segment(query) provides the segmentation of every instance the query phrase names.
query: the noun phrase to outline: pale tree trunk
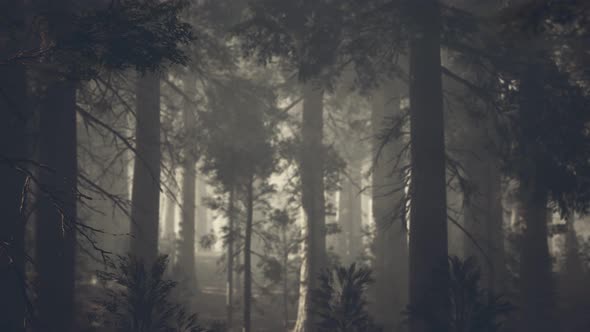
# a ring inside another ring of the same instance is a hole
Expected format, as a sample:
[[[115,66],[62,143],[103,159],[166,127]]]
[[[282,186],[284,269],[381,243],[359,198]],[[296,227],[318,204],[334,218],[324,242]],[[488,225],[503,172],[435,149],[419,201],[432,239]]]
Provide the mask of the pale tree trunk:
[[[232,332],[234,323],[233,320],[234,298],[234,279],[233,275],[234,269],[234,247],[235,233],[234,235],[235,227],[235,189],[230,187],[228,206],[228,222],[227,257],[227,262],[226,301],[226,320],[228,331]]]
[[[251,177],[247,183],[246,202],[246,221],[244,237],[244,288],[243,307],[244,311],[243,324],[243,332],[251,332],[251,312],[252,290],[252,281],[251,258],[251,247],[254,207],[253,180]]]
[[[27,121],[30,116],[27,104],[27,84],[25,67],[17,64],[0,67],[0,144],[0,203],[0,215],[3,220],[0,223],[0,253],[0,312],[0,330],[17,332],[24,331],[25,309],[24,287],[25,279],[25,220],[21,212],[21,202],[25,181],[25,174],[17,170],[17,165],[3,159],[15,160],[28,158],[25,130]],[[10,0],[0,6],[0,11],[11,11],[16,22],[24,18],[23,2],[19,0]],[[19,50],[19,44],[0,42],[0,58],[8,58]]]
[[[41,103],[39,111],[39,153],[40,163],[48,168],[40,171],[39,178],[42,188],[50,194],[43,194],[39,199],[37,208],[36,243],[36,264],[38,275],[38,325],[34,328],[38,331],[65,332],[74,331],[74,299],[76,230],[74,226],[77,221],[77,213],[76,209],[77,195],[76,106],[76,83],[68,80],[61,80],[50,74],[46,74],[41,79]],[[56,3],[43,2],[41,6],[47,10],[49,27],[46,35],[42,36],[42,44],[65,37],[69,31],[69,8],[71,4],[66,0]],[[50,63],[54,59],[45,59]]]
[[[173,197],[169,196],[164,196],[165,203],[165,207],[163,219],[163,227],[161,231],[161,234],[159,246],[159,251],[164,254],[168,255],[169,260],[170,264],[175,264],[176,258],[176,231],[175,227],[176,217],[176,211],[177,203]],[[176,171],[173,171],[173,176],[175,176]]]
[[[301,283],[299,292],[298,315],[294,332],[310,332],[315,331],[315,316],[316,310],[312,302],[311,291],[318,287],[318,277],[326,265],[326,239],[325,216],[324,181],[323,130],[323,89],[314,82],[307,82],[303,88],[303,110],[301,134],[302,140],[300,167],[302,194],[302,205],[304,212],[304,220],[303,231],[304,239],[302,247]]]
[[[177,271],[182,274],[182,278],[186,282],[185,286],[189,292],[197,290],[197,284],[195,254],[196,245],[195,240],[196,185],[196,160],[195,151],[192,141],[188,140],[185,144],[183,166],[182,201],[182,215],[179,232],[179,247],[177,267]],[[185,137],[193,137],[196,120],[191,107],[190,103],[186,102],[184,106],[183,113]],[[195,92],[195,82],[194,78],[190,77],[185,80],[185,93],[189,95]],[[194,295],[196,293],[190,292]]]
[[[181,219],[179,233],[179,246],[178,250],[177,271],[183,274],[182,278],[185,279],[190,290],[196,288],[196,284],[195,247],[195,221],[196,167],[196,162],[190,154],[184,157],[183,166],[182,199]]]
[[[373,95],[372,116],[373,154],[374,159],[372,185],[372,208],[376,231],[374,243],[375,259],[374,267],[375,275],[375,305],[374,312],[377,323],[383,327],[385,332],[398,331],[403,319],[401,313],[407,304],[408,296],[408,255],[405,207],[404,181],[401,169],[407,162],[400,154],[406,142],[401,137],[393,138],[383,146],[383,135],[391,126],[391,119],[400,115],[401,84],[387,84]]]
[[[137,154],[134,165],[132,192],[131,223],[131,244],[130,248],[131,254],[141,259],[149,265],[155,260],[158,254],[159,201],[160,191],[160,164],[161,160],[160,141],[160,74],[156,72],[151,72],[137,77],[136,94],[136,148]]]
[[[342,264],[349,265],[356,261],[362,252],[362,211],[361,202],[362,198],[360,193],[362,179],[361,166],[358,160],[349,162],[348,173],[349,177],[344,177],[340,193],[339,214],[339,223],[342,233],[338,235],[340,239],[339,243],[340,249],[339,253],[342,255]]]
[[[410,39],[410,111],[411,133],[411,164],[412,168],[410,230],[410,276],[409,289],[410,305],[420,306],[429,311],[444,329],[448,324],[448,299],[445,292],[428,292],[436,281],[436,287],[446,288],[446,278],[448,266],[447,257],[448,253],[447,232],[444,125],[443,116],[440,47],[441,21],[439,2],[432,0],[423,0],[412,3],[413,30]],[[418,319],[410,319],[410,332],[428,332],[428,323]]]
[[[197,239],[199,242],[201,238],[209,233],[210,227],[208,217],[208,213],[206,203],[207,194],[206,189],[206,183],[204,175],[198,175],[197,180],[197,191],[198,195],[197,199],[198,203],[197,210],[197,225],[196,229],[197,235]]]

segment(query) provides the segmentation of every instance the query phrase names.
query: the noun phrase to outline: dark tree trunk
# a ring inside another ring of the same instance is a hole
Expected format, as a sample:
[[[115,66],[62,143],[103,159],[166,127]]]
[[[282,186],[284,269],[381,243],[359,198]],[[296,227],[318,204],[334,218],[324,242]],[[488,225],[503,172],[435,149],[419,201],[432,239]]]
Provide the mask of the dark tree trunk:
[[[287,224],[281,226],[281,232],[282,242],[284,245],[282,252],[282,272],[283,276],[282,281],[282,291],[283,313],[283,317],[285,332],[289,332],[289,289],[288,285],[289,267],[289,261],[290,243],[288,242],[287,231]]]
[[[548,190],[543,184],[545,180],[540,176],[537,168],[542,162],[545,147],[538,146],[536,141],[537,129],[528,123],[520,123],[520,136],[519,141],[522,155],[526,157],[524,167],[519,174],[519,196],[520,210],[518,215],[525,224],[522,245],[522,250],[520,259],[521,269],[520,273],[522,325],[523,330],[528,330],[542,332],[554,331],[557,327],[555,311],[555,290],[552,273],[552,266],[548,243]],[[520,87],[520,115],[522,119],[534,119],[544,112],[545,105],[540,97],[544,92],[543,66],[532,64],[524,69]]]
[[[21,200],[26,177],[17,167],[20,163],[14,163],[15,160],[28,158],[25,132],[27,120],[30,116],[27,105],[27,87],[25,67],[17,64],[0,67],[0,132],[0,192],[0,238],[0,293],[0,331],[24,331],[25,309],[25,258],[25,248],[24,244],[25,220],[21,212]],[[16,22],[24,19],[23,3],[19,0],[12,0],[0,5],[0,11],[11,12]],[[8,58],[19,50],[20,41],[0,43],[0,58]]]
[[[244,315],[243,320],[244,332],[251,332],[251,315],[252,287],[251,251],[252,230],[253,224],[254,197],[253,194],[253,181],[251,178],[247,184],[246,203],[246,221],[244,237],[244,296],[243,303]]]
[[[235,189],[231,187],[229,192],[228,213],[228,222],[227,257],[227,268],[226,295],[226,305],[227,325],[228,331],[233,331],[233,327],[234,291],[234,279],[233,275],[234,269],[234,247],[235,233],[234,235],[235,227]]]
[[[315,311],[311,297],[311,291],[317,287],[319,274],[326,266],[326,239],[324,181],[323,124],[323,89],[314,82],[307,82],[303,89],[303,115],[301,133],[302,141],[300,167],[302,194],[302,205],[304,212],[304,223],[303,227],[304,237],[302,252],[301,281],[299,295],[298,314],[294,332],[311,332],[316,330],[314,316]]]
[[[445,276],[448,267],[447,258],[448,251],[447,234],[444,127],[443,116],[441,70],[440,45],[441,23],[439,2],[432,0],[423,0],[412,3],[413,30],[410,39],[410,102],[412,183],[411,188],[410,243],[410,278],[409,293],[411,305],[426,307],[444,330],[448,324],[448,297],[444,291],[436,292],[428,292],[433,287],[446,288]],[[428,325],[423,321],[411,318],[409,327],[411,332],[421,332],[428,331]],[[433,272],[438,269],[442,270],[436,274],[436,286],[433,286]]]
[[[76,230],[76,185],[77,181],[76,126],[76,88],[74,82],[47,79],[40,109],[40,136],[39,147],[41,164],[45,165],[52,171],[44,170],[40,172],[39,178],[43,190],[48,192],[39,199],[37,210],[36,245],[36,262],[39,286],[38,293],[39,331],[73,331],[74,307],[73,303]]]
[[[522,245],[520,278],[521,294],[522,330],[545,332],[555,331],[556,327],[555,320],[555,300],[551,261],[548,244],[548,208],[547,191],[537,188],[534,183],[521,183],[520,194],[520,216],[525,224]]]
[[[400,110],[401,86],[392,84],[388,84],[381,88],[373,97],[372,113],[374,158],[378,157],[374,165],[372,184],[372,208],[376,231],[374,247],[375,257],[375,312],[377,323],[383,326],[385,332],[397,331],[400,327],[403,320],[401,313],[406,308],[408,297],[408,250],[405,209],[404,179],[401,169],[408,161],[400,154],[406,142],[401,137],[395,138],[383,146],[383,135],[391,126],[390,119],[400,116]]]
[[[74,294],[75,272],[75,252],[77,213],[76,207],[77,197],[77,182],[76,83],[55,74],[46,73],[40,79],[39,136],[39,162],[46,167],[39,172],[38,180],[41,184],[41,196],[37,204],[36,247],[36,264],[38,276],[38,323],[36,331],[67,332],[74,330]],[[68,1],[50,2],[42,1],[38,4],[46,13],[48,22],[47,29],[41,32],[41,46],[46,47],[48,43],[67,37],[69,32],[71,19],[70,15],[71,5]],[[52,64],[54,59],[48,58],[42,60]]]
[[[143,260],[146,264],[150,264],[156,259],[158,252],[159,200],[160,192],[160,164],[161,160],[160,143],[160,82],[159,73],[147,73],[137,78],[136,93],[136,148],[137,154],[134,165],[132,193],[131,222],[131,254]]]

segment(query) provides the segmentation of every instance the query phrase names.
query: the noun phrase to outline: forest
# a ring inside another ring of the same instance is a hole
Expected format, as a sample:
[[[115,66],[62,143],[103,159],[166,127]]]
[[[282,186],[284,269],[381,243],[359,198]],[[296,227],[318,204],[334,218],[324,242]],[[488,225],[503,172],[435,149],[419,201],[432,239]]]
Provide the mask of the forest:
[[[0,332],[590,332],[590,0],[0,0]]]

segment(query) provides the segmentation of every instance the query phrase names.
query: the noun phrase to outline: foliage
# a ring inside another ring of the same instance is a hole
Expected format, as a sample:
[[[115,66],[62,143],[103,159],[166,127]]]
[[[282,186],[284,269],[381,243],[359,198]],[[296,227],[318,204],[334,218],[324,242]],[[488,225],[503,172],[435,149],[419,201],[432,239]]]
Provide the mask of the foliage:
[[[448,276],[437,274],[433,275],[434,282],[428,294],[432,295],[435,292],[447,292],[449,296],[450,332],[492,332],[499,331],[502,325],[502,318],[507,316],[513,309],[512,305],[504,300],[501,296],[496,296],[481,288],[480,284],[481,278],[481,272],[477,265],[475,258],[471,257],[463,261],[457,257],[450,257],[449,261],[450,267]],[[441,332],[446,331],[439,317],[434,316],[427,296],[423,301],[413,306],[409,306],[406,313],[409,319],[414,319],[426,322],[431,331]],[[448,280],[448,284],[444,286],[444,280]]]
[[[373,280],[371,276],[371,269],[364,267],[357,267],[354,263],[348,267],[336,267],[323,273],[320,277],[320,285],[318,289],[314,290],[312,294],[313,300],[319,309],[318,315],[319,317],[318,330],[326,332],[362,332],[379,331],[379,328],[375,326],[367,311],[366,305],[365,294],[369,285]]]
[[[145,265],[140,259],[130,256],[120,258],[112,267],[112,272],[99,272],[99,278],[106,285],[105,298],[99,301],[110,315],[110,321],[116,331],[133,332],[205,332],[209,330],[203,328],[198,324],[196,315],[187,313],[184,308],[171,302],[170,297],[171,293],[176,286],[175,282],[163,279],[168,260],[166,256],[160,256],[148,270]]]
[[[189,1],[181,0],[164,1],[148,0],[113,0],[107,5],[77,11],[70,8],[68,13],[56,13],[54,9],[34,8],[37,10],[41,21],[45,20],[58,36],[42,49],[21,50],[7,59],[0,59],[8,63],[18,63],[33,64],[40,58],[49,59],[58,66],[64,76],[79,78],[87,78],[96,76],[100,69],[121,70],[131,67],[141,71],[154,70],[168,63],[177,64],[185,64],[188,59],[179,46],[187,44],[194,39],[190,24],[180,21],[180,14],[186,7]]]

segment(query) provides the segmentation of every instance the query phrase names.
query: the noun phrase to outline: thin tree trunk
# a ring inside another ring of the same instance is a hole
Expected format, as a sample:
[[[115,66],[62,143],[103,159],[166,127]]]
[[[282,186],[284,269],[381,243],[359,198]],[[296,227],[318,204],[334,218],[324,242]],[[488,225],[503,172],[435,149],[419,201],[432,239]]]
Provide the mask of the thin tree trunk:
[[[25,175],[16,168],[17,164],[13,164],[9,161],[28,158],[25,130],[29,115],[27,104],[27,85],[25,67],[21,65],[13,65],[0,67],[0,113],[2,117],[0,124],[0,187],[0,215],[3,219],[0,223],[0,253],[0,307],[0,331],[24,331],[25,322],[25,247],[24,243],[25,229],[25,220],[21,212],[21,200],[25,183]],[[24,19],[23,3],[19,0],[11,0],[0,6],[0,10],[10,10],[16,22]],[[17,43],[0,44],[0,58],[7,58],[17,51],[19,47]]]
[[[176,264],[176,232],[175,228],[176,216],[176,209],[177,203],[174,198],[165,195],[165,209],[164,213],[163,228],[161,232],[160,247],[159,251],[163,253],[168,255],[170,264]]]
[[[131,254],[142,259],[148,266],[156,259],[158,252],[159,202],[160,188],[160,164],[161,160],[160,143],[160,77],[158,72],[145,74],[137,79],[136,94],[137,103],[136,118],[136,146],[137,154],[134,165],[131,216]]]
[[[227,323],[228,331],[233,331],[233,324],[234,288],[233,278],[234,262],[234,249],[235,209],[235,189],[231,188],[229,193],[228,212],[228,225],[227,260],[227,273],[226,296],[226,303]]]
[[[386,332],[397,331],[403,321],[401,314],[407,304],[408,274],[408,255],[405,207],[404,181],[401,168],[407,162],[404,157],[400,155],[405,143],[401,137],[397,138],[383,146],[383,134],[391,125],[388,119],[400,116],[400,99],[402,95],[400,86],[396,84],[383,86],[373,97],[372,115],[373,131],[373,144],[374,158],[379,153],[378,158],[373,166],[372,201],[373,216],[376,229],[376,234],[374,246],[375,256],[375,315],[377,323],[381,325]]]
[[[289,294],[288,281],[289,265],[288,267],[289,259],[289,249],[290,243],[288,243],[287,232],[287,225],[281,225],[281,231],[282,243],[284,244],[283,251],[282,259],[283,275],[282,283],[283,307],[283,316],[285,332],[289,332],[289,300],[288,296]]]
[[[412,3],[413,30],[410,39],[410,99],[412,188],[411,194],[410,237],[410,282],[409,293],[411,305],[426,307],[444,329],[448,324],[448,299],[445,292],[428,292],[433,286],[435,274],[438,287],[446,288],[446,271],[448,267],[447,256],[448,252],[447,233],[444,126],[443,115],[440,46],[441,22],[439,2],[432,0],[423,0]],[[416,319],[410,319],[410,332],[423,332],[428,330],[427,322]],[[440,273],[432,273],[441,268]]]
[[[193,289],[197,286],[195,259],[195,227],[196,175],[196,162],[193,156],[189,154],[184,157],[183,166],[182,202],[182,217],[179,232],[179,246],[177,266],[177,271],[182,271],[183,277],[188,283],[189,289]]]
[[[311,291],[318,286],[318,278],[322,269],[326,268],[326,238],[324,184],[323,127],[323,89],[312,82],[307,82],[304,86],[303,115],[301,132],[302,144],[300,167],[302,194],[302,204],[304,212],[304,221],[303,230],[304,238],[302,250],[301,280],[299,293],[298,314],[294,332],[311,332],[316,330],[314,317],[317,311],[312,304]]]
[[[182,271],[183,277],[187,283],[186,285],[188,290],[197,290],[197,284],[195,254],[196,244],[195,246],[196,204],[196,153],[193,147],[194,143],[189,140],[185,143],[183,166],[183,183],[182,216],[179,234],[180,241],[178,263],[178,272]],[[194,134],[196,121],[190,104],[186,101],[183,110],[184,125],[185,137],[191,138]],[[188,96],[196,90],[195,80],[192,76],[185,79],[185,92]]]
[[[254,196],[253,195],[253,180],[251,177],[247,185],[246,206],[246,221],[244,239],[244,297],[243,301],[244,317],[244,332],[251,332],[251,312],[252,290],[251,291],[252,283],[251,258],[251,243],[252,237]]]
[[[206,183],[204,175],[197,175],[197,189],[198,195],[197,199],[198,203],[197,208],[197,225],[196,229],[197,235],[197,239],[200,241],[201,238],[209,233],[210,229],[207,212],[206,199],[207,194],[206,189]]]

